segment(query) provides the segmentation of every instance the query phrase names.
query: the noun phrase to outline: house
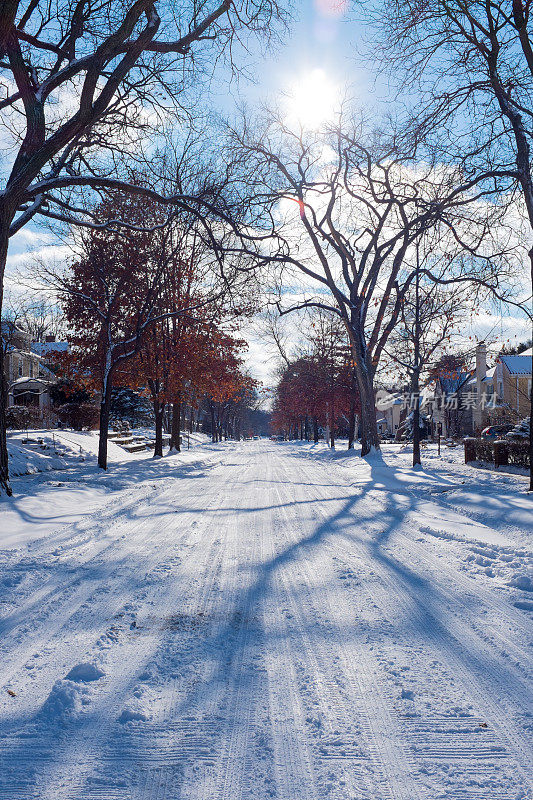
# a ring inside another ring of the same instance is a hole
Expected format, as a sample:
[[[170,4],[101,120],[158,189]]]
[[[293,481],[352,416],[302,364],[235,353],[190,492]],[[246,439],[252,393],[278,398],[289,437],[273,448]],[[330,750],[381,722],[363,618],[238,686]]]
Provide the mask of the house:
[[[54,343],[50,341],[43,343],[32,343],[30,334],[17,328],[16,324],[8,320],[3,320],[1,324],[2,344],[5,353],[4,372],[8,386],[8,406],[21,405],[38,409],[40,416],[44,416],[49,412],[50,406],[49,386],[57,380],[47,364],[53,345],[59,345],[62,351],[69,346],[65,343]]]
[[[506,417],[509,422],[514,422],[530,415],[530,402],[532,383],[532,371],[533,349],[530,349],[518,355],[500,355],[496,364],[495,375],[495,389],[503,407],[507,412]]]
[[[478,434],[486,427],[490,425],[516,421],[530,415],[531,374],[532,370],[532,349],[518,355],[501,355],[493,368],[487,369],[487,347],[483,341],[476,346],[476,362],[474,371],[463,370],[436,379],[433,396],[427,411],[432,418],[434,435],[440,431],[443,436],[456,436]]]
[[[405,399],[401,392],[391,392],[381,389],[376,392],[376,404],[378,431],[381,434],[387,433],[395,436],[397,431],[407,412]]]
[[[430,416],[433,436],[439,434],[445,437],[455,437],[470,434],[472,430],[472,405],[475,401],[472,397],[472,373],[464,369],[446,372],[435,379],[434,389],[429,408],[425,409],[425,413]]]
[[[56,341],[55,335],[47,335],[44,342],[32,342],[32,351],[40,355],[45,363],[49,364],[52,359],[57,356],[69,352],[69,343],[66,341]]]

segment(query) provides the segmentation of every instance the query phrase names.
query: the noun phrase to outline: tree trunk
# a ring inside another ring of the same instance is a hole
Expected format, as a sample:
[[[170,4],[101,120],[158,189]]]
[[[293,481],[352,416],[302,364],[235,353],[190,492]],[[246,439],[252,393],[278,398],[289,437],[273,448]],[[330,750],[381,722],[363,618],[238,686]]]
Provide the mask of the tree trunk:
[[[7,429],[6,412],[8,401],[8,380],[5,374],[5,349],[3,341],[0,340],[0,489],[4,491],[8,496],[12,496],[12,491],[9,481],[9,468],[7,446]]]
[[[532,380],[530,394],[530,425],[529,448],[529,455],[530,463],[529,474],[530,478],[529,487],[529,491],[533,493],[533,352],[531,359],[532,363]],[[533,247],[529,252],[531,275],[531,285],[533,288]],[[533,329],[532,331],[532,339],[533,337]]]
[[[313,433],[314,443],[317,444],[319,440],[319,437],[318,422],[316,417],[313,417]]]
[[[361,456],[363,457],[374,451],[380,451],[380,440],[377,427],[374,386],[373,384],[374,368],[370,360],[365,342],[364,333],[360,328],[359,313],[355,309],[352,313],[351,323],[347,328],[349,334],[354,364],[354,370],[361,406]]]
[[[421,465],[420,438],[420,407],[418,370],[415,370],[413,375],[412,388],[414,400],[413,421],[413,466]]]
[[[155,437],[154,458],[163,458],[163,421],[165,406],[165,404],[160,403],[158,398],[156,395],[153,400],[153,405],[155,421]]]
[[[13,495],[9,480],[9,467],[7,445],[7,429],[6,412],[8,401],[8,378],[5,374],[5,345],[0,336],[0,492],[3,491],[9,496]],[[1,207],[0,232],[0,315],[3,304],[3,295],[5,266],[8,252],[9,236],[9,227],[12,217]]]
[[[530,395],[530,426],[529,447],[530,469],[530,476],[529,491],[533,493],[533,380]],[[532,368],[533,366],[533,354],[532,356]]]
[[[348,438],[348,450],[352,449],[354,448],[355,436],[356,431],[355,430],[356,419],[355,408],[355,377],[353,377],[352,382],[352,395],[350,405],[349,423]]]
[[[181,397],[179,394],[177,401],[172,404],[172,412],[171,433],[169,447],[169,452],[175,451],[180,453],[181,449],[180,439],[181,427]]]
[[[359,393],[361,404],[361,423],[362,431],[361,444],[362,442],[361,456],[365,456],[373,451],[380,451],[380,441],[377,426],[375,407],[375,400],[372,375],[365,364],[356,366],[356,374]]]
[[[107,449],[109,426],[110,407],[112,387],[112,375],[109,370],[102,387],[102,394],[100,408],[100,421],[99,438],[98,461],[98,465],[102,470],[107,470]]]

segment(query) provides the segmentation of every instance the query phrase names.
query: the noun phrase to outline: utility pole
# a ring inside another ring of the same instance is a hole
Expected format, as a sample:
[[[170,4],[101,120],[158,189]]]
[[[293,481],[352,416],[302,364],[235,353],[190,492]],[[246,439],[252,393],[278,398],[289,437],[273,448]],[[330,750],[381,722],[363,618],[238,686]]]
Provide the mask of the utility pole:
[[[419,280],[420,276],[419,271],[420,266],[419,259],[419,240],[417,237],[416,242],[416,261],[415,284],[415,313],[414,336],[414,366],[412,380],[412,389],[414,401],[413,420],[413,467],[421,465],[420,446],[420,293]]]

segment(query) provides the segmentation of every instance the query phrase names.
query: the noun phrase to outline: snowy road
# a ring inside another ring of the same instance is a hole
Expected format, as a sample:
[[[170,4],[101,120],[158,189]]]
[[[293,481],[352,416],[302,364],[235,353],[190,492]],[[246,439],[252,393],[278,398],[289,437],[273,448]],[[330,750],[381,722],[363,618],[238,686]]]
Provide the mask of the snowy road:
[[[533,519],[508,496],[506,530],[492,528],[489,511],[466,501],[468,487],[452,500],[442,473],[437,482],[380,465],[316,457],[307,446],[250,441],[209,450],[182,473],[153,478],[116,493],[106,505],[26,547],[1,551],[0,663],[0,800],[325,800],[522,800],[533,797],[532,592],[516,595],[494,580],[496,565],[521,564],[527,556],[521,536]]]

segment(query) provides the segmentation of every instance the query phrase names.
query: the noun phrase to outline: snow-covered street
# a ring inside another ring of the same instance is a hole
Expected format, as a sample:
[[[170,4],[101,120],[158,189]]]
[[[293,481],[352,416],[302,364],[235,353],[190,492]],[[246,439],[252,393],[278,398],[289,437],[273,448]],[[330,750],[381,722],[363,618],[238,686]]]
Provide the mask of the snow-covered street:
[[[124,487],[85,502],[73,491],[78,513],[61,524],[62,504],[55,528],[34,539],[0,539],[0,800],[351,800],[522,800],[533,797],[533,568],[529,546],[533,516],[522,478],[426,458],[427,471],[413,472],[399,456],[384,454],[387,464],[297,443],[276,443],[263,440],[200,447],[173,460],[145,461],[138,481],[122,478]]]

